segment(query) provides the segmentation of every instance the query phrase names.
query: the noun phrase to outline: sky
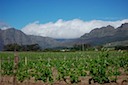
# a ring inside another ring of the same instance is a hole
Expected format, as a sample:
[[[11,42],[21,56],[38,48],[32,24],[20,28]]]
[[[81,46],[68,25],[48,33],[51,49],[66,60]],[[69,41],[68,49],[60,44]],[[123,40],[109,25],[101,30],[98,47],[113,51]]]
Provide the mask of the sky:
[[[100,27],[105,26],[110,24],[111,25],[115,27],[116,27],[122,24],[123,23],[128,22],[128,0],[0,0],[0,22],[4,22],[10,25],[11,27],[15,27],[17,29],[21,30],[27,34],[32,34],[49,37],[58,38],[75,38],[79,37],[85,33],[87,33],[89,32],[96,27]]]

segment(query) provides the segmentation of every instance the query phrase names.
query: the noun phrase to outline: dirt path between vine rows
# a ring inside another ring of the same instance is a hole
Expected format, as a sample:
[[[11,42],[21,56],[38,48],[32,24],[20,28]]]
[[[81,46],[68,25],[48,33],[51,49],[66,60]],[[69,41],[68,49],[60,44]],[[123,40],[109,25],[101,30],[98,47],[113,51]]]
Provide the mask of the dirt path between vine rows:
[[[29,79],[31,80],[26,80],[21,83],[22,82],[17,82],[17,84],[16,85],[128,85],[128,76],[126,75],[122,75],[117,77],[118,78],[116,83],[112,82],[114,83],[110,83],[100,84],[91,82],[93,83],[91,84],[89,84],[88,81],[90,78],[91,77],[86,76],[88,77],[82,77],[78,79],[81,81],[76,84],[72,84],[70,83],[70,79],[68,77],[66,81],[68,82],[67,83],[64,81],[55,81],[55,82],[51,84],[47,83],[43,83],[42,81],[35,81],[34,78]],[[13,85],[13,77],[7,76],[5,76],[1,78],[0,81],[0,85]]]

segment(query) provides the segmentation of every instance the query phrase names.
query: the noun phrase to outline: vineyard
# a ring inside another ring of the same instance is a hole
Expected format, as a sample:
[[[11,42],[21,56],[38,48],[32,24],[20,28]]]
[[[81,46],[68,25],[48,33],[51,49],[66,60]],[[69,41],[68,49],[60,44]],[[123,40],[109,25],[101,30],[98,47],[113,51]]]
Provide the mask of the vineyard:
[[[107,85],[128,85],[128,52],[126,51],[110,51],[103,49],[105,50],[99,51],[95,51],[75,52],[18,52],[15,56],[19,56],[18,57],[17,61],[14,60],[14,53],[12,52],[1,52],[0,55],[0,85],[75,85],[97,85],[95,84],[100,85],[100,84]]]

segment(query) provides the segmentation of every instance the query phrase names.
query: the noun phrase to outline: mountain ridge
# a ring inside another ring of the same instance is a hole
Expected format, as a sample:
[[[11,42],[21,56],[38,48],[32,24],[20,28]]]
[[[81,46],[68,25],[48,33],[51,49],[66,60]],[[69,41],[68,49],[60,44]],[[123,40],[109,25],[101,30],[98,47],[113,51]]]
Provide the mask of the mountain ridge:
[[[90,44],[94,46],[97,45],[103,45],[103,44],[115,42],[128,40],[128,23],[125,23],[120,26],[121,27],[115,28],[109,25],[105,27],[97,28],[94,29],[88,33],[86,33],[79,38],[75,39],[66,39],[68,40],[64,39],[60,40],[51,38],[49,37],[44,37],[40,36],[28,35],[24,33],[20,30],[14,29],[16,28],[10,28],[5,30],[1,30],[0,28],[0,51],[4,45],[16,43],[20,45],[26,45],[35,44],[39,44],[39,46],[43,49],[48,48],[65,47],[71,47],[75,44]]]
[[[13,44],[16,43],[20,45],[28,45],[35,44],[39,44],[39,46],[43,49],[53,47],[57,47],[55,46],[60,45],[58,44],[60,43],[55,40],[51,38],[47,37],[37,36],[31,35],[27,35],[20,30],[18,30],[14,28],[10,28],[5,30],[0,30],[0,41],[1,45]]]
[[[126,40],[128,40],[128,23],[125,23],[120,26],[121,27],[115,28],[111,26],[110,25],[105,27],[97,28],[93,30],[89,33],[86,33],[79,38],[81,40],[83,40],[87,42],[88,43],[99,42],[97,43],[104,44],[106,43],[109,42],[107,43],[112,42]]]

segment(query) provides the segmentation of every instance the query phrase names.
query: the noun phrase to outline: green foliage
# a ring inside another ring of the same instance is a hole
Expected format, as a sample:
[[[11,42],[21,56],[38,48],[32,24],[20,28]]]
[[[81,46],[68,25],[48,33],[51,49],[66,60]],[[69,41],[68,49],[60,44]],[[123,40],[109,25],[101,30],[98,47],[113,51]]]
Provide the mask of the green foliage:
[[[92,77],[89,81],[90,83],[93,79],[94,82],[97,82],[101,84],[105,83],[109,83],[111,80],[110,81],[109,77],[114,76],[118,77],[116,76],[120,75],[120,73],[117,69],[117,68],[111,71],[112,70],[108,69],[109,63],[109,54],[107,50],[105,51],[103,48],[98,58],[97,59],[93,59],[91,62],[89,70],[90,70],[90,74]]]
[[[1,66],[3,71],[2,74],[3,75],[13,75],[13,62],[7,62],[7,61],[1,64],[3,65]]]
[[[73,50],[79,51],[83,51],[87,50],[91,48],[91,45],[89,44],[75,44],[72,49]]]
[[[115,46],[115,50],[128,50],[128,46]]]
[[[89,79],[89,83],[91,83],[91,81],[97,82],[101,84],[110,82],[114,81],[115,83],[117,80],[117,76],[121,74],[119,70],[119,68],[124,68],[125,72],[127,72],[128,74],[128,53],[126,52],[118,53],[120,52],[109,52],[108,50],[104,49],[101,50],[103,51],[96,51],[90,52],[92,51],[82,52],[23,52],[19,53],[20,58],[20,62],[18,63],[18,67],[15,74],[16,74],[17,79],[22,82],[25,80],[27,80],[33,77],[37,81],[42,80],[40,81],[52,83],[57,80],[63,80],[68,83],[67,81],[67,77],[70,81],[70,83],[76,83],[80,82],[79,78],[82,77],[86,77],[87,75],[91,76],[91,79]],[[13,58],[15,57],[11,54],[13,53],[1,53],[0,56],[2,56],[2,59],[6,59],[2,61],[1,69],[2,67],[2,75],[14,75],[14,65],[13,61],[7,61],[9,55],[11,60],[15,59]],[[54,79],[55,76],[53,71],[52,68],[55,68],[57,75],[56,74],[56,79]],[[23,59],[27,58],[27,63],[26,65],[25,63],[26,61]],[[89,74],[85,73],[87,72],[91,72]]]
[[[26,45],[20,45],[13,43],[15,44],[9,44],[4,46],[4,51],[15,51],[13,50],[20,51],[40,51],[41,49],[39,45],[38,44]]]

